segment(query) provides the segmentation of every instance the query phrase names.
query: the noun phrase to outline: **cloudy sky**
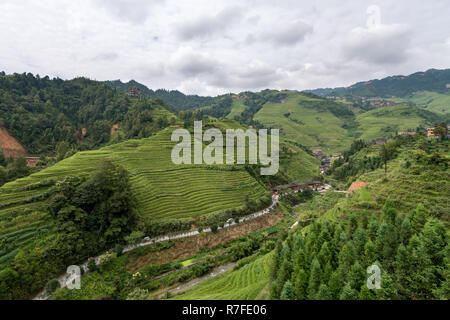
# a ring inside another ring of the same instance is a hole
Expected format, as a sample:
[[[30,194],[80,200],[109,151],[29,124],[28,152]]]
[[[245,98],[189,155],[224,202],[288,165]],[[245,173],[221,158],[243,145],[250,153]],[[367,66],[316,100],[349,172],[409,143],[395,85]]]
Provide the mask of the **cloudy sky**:
[[[98,80],[134,79],[152,88],[178,89],[183,92],[210,95],[268,88],[301,90],[322,87],[346,86],[359,81],[399,74],[408,74],[433,68],[450,68],[450,4],[448,0],[419,1],[363,1],[359,0],[321,1],[258,1],[208,0],[204,1],[160,0],[0,0],[0,69],[8,73],[27,72],[66,79],[83,76]]]

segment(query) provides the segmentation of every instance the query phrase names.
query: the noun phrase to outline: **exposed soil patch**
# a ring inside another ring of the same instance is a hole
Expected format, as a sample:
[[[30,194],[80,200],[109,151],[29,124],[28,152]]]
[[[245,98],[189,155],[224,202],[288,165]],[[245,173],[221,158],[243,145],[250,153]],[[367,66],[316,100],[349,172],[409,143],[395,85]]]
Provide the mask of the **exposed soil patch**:
[[[244,235],[253,233],[259,230],[268,228],[274,225],[283,218],[283,214],[278,210],[274,211],[274,212],[251,221],[251,222],[244,223],[224,229],[215,234],[213,233],[203,233],[200,235],[182,239],[176,240],[174,245],[170,248],[162,250],[158,252],[152,252],[134,259],[130,256],[130,261],[127,266],[128,271],[135,271],[152,264],[160,264],[186,258],[199,252],[201,248],[205,247],[210,248],[226,242],[230,240],[238,238]]]
[[[0,147],[2,150],[5,157],[5,158],[14,157],[12,158],[21,157],[26,157],[27,155],[24,147],[13,137],[9,134],[5,127],[1,126],[0,127]]]

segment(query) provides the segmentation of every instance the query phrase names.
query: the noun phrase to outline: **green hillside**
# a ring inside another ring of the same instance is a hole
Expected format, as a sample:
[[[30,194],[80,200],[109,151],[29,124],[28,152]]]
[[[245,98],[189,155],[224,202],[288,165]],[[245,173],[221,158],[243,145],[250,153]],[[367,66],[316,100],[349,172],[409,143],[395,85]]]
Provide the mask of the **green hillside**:
[[[244,98],[235,98],[234,100],[233,98],[232,107],[230,113],[225,117],[228,119],[235,119],[236,116],[240,116],[241,114],[247,107],[244,103]]]
[[[267,286],[269,282],[269,278],[271,255],[267,254],[235,271],[231,271],[205,282],[182,294],[173,297],[174,300],[260,300],[268,298],[268,293]]]
[[[322,148],[324,152],[331,153],[342,151],[349,146],[354,138],[350,135],[348,130],[343,127],[347,122],[351,121],[353,113],[345,105],[331,102],[320,98],[311,97],[296,93],[288,92],[288,98],[280,103],[266,103],[262,108],[253,118],[266,126],[281,129],[281,135],[287,140],[291,140],[310,148]],[[332,104],[335,109],[327,108]],[[338,114],[342,110],[342,115]]]
[[[247,194],[256,199],[265,190],[254,179],[249,176],[243,168],[234,167],[232,172],[228,166],[215,166],[211,167],[190,165],[175,166],[170,159],[172,147],[176,144],[170,141],[171,130],[167,129],[160,133],[149,138],[138,140],[131,140],[97,150],[81,152],[49,168],[25,178],[17,180],[4,186],[0,190],[2,195],[0,204],[10,203],[10,207],[28,197],[40,194],[49,189],[44,187],[31,192],[22,190],[27,186],[38,183],[44,180],[59,178],[67,176],[87,176],[93,171],[100,159],[107,158],[122,165],[130,172],[133,191],[137,197],[139,210],[142,216],[148,216],[156,219],[175,218],[190,216],[197,216],[214,211],[241,205]]]
[[[378,138],[384,138],[390,136],[395,136],[397,131],[414,130],[420,126],[425,127],[434,125],[440,121],[440,117],[426,110],[411,106],[403,105],[395,105],[397,106],[384,107],[359,114],[356,119],[359,125],[357,131],[363,141],[371,141]]]
[[[392,98],[387,100],[393,101],[399,103],[412,103],[429,111],[434,112],[440,114],[450,114],[450,94],[444,94],[436,92],[425,91],[421,91],[407,96],[403,98]]]
[[[185,165],[177,166],[172,163],[170,156],[173,144],[170,140],[170,128],[149,138],[138,140],[131,140],[97,150],[81,152],[50,167],[32,175],[7,184],[0,188],[0,237],[13,245],[7,245],[8,250],[4,252],[0,250],[0,262],[7,261],[14,256],[15,250],[29,243],[38,232],[48,230],[51,222],[46,209],[48,196],[53,192],[55,182],[69,176],[76,177],[89,176],[95,169],[101,159],[109,159],[127,169],[130,175],[131,189],[137,200],[137,209],[141,218],[149,218],[154,221],[163,221],[174,218],[194,218],[222,210],[240,207],[245,203],[247,196],[249,201],[257,200],[265,195],[266,189],[245,171],[244,166],[205,166]]]
[[[374,170],[369,169],[353,178],[369,183],[366,187],[358,190],[346,197],[341,193],[330,192],[316,197],[306,205],[298,207],[296,211],[302,225],[280,237],[275,251],[239,269],[219,276],[197,286],[173,299],[311,299],[315,300],[392,299],[449,299],[448,284],[450,237],[449,231],[450,209],[448,199],[450,195],[448,164],[449,164],[448,142],[443,143],[420,136],[399,138],[389,143],[388,171],[386,176],[382,167]],[[350,157],[353,161],[342,164],[343,166],[364,164],[378,154],[380,146],[368,146],[361,149]],[[381,289],[367,291],[366,280],[366,268],[374,263],[381,268]]]

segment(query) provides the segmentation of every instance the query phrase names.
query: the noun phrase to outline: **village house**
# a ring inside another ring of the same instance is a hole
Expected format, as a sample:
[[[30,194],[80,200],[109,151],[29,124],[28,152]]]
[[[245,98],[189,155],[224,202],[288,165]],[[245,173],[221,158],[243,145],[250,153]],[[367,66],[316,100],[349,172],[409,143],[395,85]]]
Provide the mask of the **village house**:
[[[434,128],[428,128],[426,129],[426,133],[428,138],[435,138],[439,137],[434,133],[434,129],[436,128],[432,127]]]
[[[136,87],[130,87],[127,92],[126,94],[131,97],[139,97],[140,93],[140,90]]]

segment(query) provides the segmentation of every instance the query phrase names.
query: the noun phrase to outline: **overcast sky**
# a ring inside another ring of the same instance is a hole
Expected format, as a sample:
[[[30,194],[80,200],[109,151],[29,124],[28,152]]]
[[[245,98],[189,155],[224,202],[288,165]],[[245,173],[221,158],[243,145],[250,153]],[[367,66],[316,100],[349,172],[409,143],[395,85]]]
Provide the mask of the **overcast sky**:
[[[177,89],[185,93],[208,95],[269,88],[302,90],[320,87],[348,86],[354,82],[398,74],[408,74],[433,68],[450,68],[450,4],[448,0],[421,1],[417,0],[399,1],[303,1],[251,1],[109,0],[0,0],[0,69],[8,73],[27,72],[66,79],[83,76],[98,80],[134,79],[152,88]]]

